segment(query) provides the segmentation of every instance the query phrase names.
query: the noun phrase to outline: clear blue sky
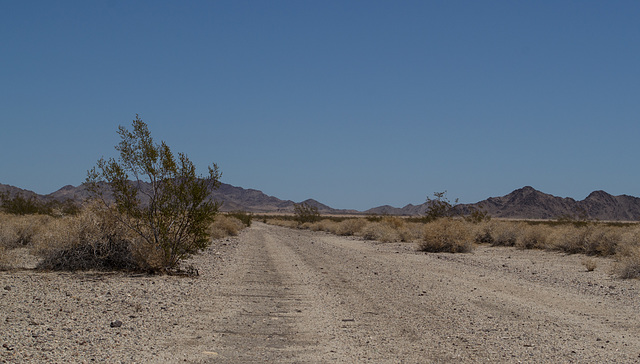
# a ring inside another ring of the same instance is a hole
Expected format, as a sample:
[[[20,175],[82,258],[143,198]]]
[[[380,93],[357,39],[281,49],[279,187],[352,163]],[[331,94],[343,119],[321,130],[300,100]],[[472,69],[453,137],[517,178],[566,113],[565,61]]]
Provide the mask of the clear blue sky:
[[[100,1],[0,1],[0,182],[46,194],[69,184],[80,185],[100,157],[116,156],[117,125],[129,126],[138,112],[156,139],[166,141],[175,152],[185,152],[203,173],[211,162],[219,163],[224,182],[298,202],[311,197],[336,208],[365,209],[385,204],[401,207],[409,203],[420,204],[435,191],[448,190],[449,197],[472,203],[528,185],[554,195],[582,199],[598,188],[613,194],[640,195],[640,1]]]

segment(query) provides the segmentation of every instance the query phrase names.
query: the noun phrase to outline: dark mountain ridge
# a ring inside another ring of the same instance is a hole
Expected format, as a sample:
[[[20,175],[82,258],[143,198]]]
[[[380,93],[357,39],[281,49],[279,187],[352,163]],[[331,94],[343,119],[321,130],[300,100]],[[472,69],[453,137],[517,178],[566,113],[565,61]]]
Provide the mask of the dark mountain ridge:
[[[465,214],[474,209],[480,209],[497,218],[536,219],[553,219],[561,217],[586,218],[590,219],[620,221],[640,221],[640,198],[626,195],[613,196],[603,191],[594,191],[583,200],[577,201],[571,198],[558,197],[538,191],[532,187],[527,186],[500,197],[494,197],[472,204],[462,204],[455,207],[458,212]],[[257,213],[292,213],[295,202],[274,197],[255,189],[246,189],[223,183],[210,194],[212,199],[223,202],[222,211],[235,211],[239,210]],[[401,208],[385,205],[363,211],[334,209],[313,199],[309,199],[301,202],[317,207],[321,214],[367,214],[413,216],[423,215],[428,208],[428,203],[417,205],[409,204]],[[86,187],[82,185],[76,187],[68,185],[48,195],[40,195],[35,192],[8,185],[0,184],[0,193],[7,193],[10,197],[21,193],[23,197],[37,199],[44,202],[53,200],[62,201],[69,199],[79,203],[89,197]]]

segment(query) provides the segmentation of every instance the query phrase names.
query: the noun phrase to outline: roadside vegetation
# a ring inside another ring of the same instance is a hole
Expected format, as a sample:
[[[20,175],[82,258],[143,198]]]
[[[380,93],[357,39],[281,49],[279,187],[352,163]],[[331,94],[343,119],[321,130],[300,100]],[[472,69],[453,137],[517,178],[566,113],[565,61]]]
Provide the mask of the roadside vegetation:
[[[44,203],[18,195],[12,197],[0,195],[0,269],[12,269],[19,256],[27,252],[38,259],[38,268],[49,270],[125,270],[158,273],[182,273],[180,263],[190,256],[208,247],[214,239],[237,234],[242,228],[251,224],[252,215],[241,212],[224,215],[219,214],[220,204],[209,198],[210,190],[219,187],[220,172],[214,163],[206,176],[197,175],[193,163],[181,152],[176,158],[165,142],[155,144],[145,123],[136,115],[131,132],[120,125],[118,133],[122,140],[116,148],[119,152],[119,159],[100,159],[95,167],[88,172],[86,185],[93,196],[80,208],[72,208],[66,204]]]
[[[442,216],[438,218],[429,218],[427,223],[423,217],[368,216],[364,217],[321,217],[318,221],[301,223],[292,216],[264,216],[258,217],[267,223],[286,227],[322,231],[344,236],[355,236],[367,240],[373,240],[386,243],[397,242],[415,243],[420,251],[431,252],[469,253],[478,245],[505,246],[520,249],[536,249],[562,252],[568,254],[585,254],[584,264],[587,271],[597,270],[597,264],[593,257],[611,257],[616,261],[614,274],[622,278],[640,278],[640,223],[613,223],[579,220],[566,218],[544,221],[523,221],[490,219],[478,212],[473,219],[468,216],[460,217]]]
[[[0,212],[0,270],[9,270],[21,267],[21,260],[28,256],[36,261],[36,268],[42,270],[61,270],[65,271],[86,270],[111,271],[154,271],[147,268],[153,256],[147,245],[125,229],[119,226],[117,220],[96,207],[97,202],[87,202],[76,215],[53,216],[42,214],[28,214],[22,215]],[[239,212],[227,214],[220,213],[206,229],[211,241],[237,235],[240,231],[251,224],[252,215]]]

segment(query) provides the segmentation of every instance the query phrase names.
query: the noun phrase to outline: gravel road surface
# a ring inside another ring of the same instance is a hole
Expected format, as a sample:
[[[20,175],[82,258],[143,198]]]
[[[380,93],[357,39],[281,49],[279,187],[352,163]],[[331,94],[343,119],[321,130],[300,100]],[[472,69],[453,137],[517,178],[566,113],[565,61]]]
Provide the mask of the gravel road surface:
[[[200,270],[199,278],[95,273],[43,273],[26,270],[0,273],[0,362],[72,362],[309,363],[457,363],[461,362],[552,363],[640,362],[640,281],[618,279],[610,274],[612,260],[597,257],[598,268],[588,273],[581,263],[583,256],[497,247],[480,246],[471,254],[427,254],[416,252],[414,244],[385,244],[303,230],[293,230],[255,222],[238,237],[219,242],[190,262]]]

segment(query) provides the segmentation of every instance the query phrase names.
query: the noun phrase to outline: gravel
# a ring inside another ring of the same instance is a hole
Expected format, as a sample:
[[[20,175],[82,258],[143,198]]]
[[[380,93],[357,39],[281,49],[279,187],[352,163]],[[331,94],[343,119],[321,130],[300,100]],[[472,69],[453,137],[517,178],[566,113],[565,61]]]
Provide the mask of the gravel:
[[[265,362],[297,363],[354,362],[391,363],[457,362],[567,362],[640,362],[639,280],[620,280],[611,274],[613,260],[593,257],[598,267],[589,273],[582,263],[584,256],[500,247],[479,246],[472,254],[418,253],[414,244],[401,243],[385,244],[318,232],[294,230],[257,223],[236,237],[220,241],[187,263],[199,269],[199,277],[154,276],[119,273],[83,272],[71,273],[22,271],[0,272],[0,361],[12,363],[87,363],[98,362],[121,363],[232,363]]]

